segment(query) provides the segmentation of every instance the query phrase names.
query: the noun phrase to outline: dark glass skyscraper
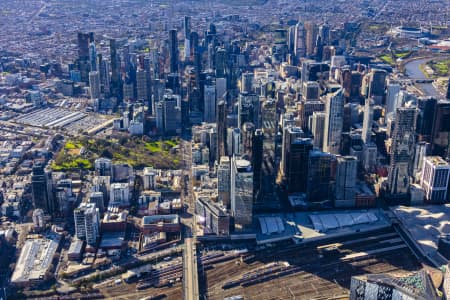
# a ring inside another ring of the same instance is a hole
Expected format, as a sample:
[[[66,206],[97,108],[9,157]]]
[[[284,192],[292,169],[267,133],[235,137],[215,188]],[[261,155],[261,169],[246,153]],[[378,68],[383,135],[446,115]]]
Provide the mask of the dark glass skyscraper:
[[[118,98],[119,99],[121,99],[120,94],[121,96],[120,75],[120,65],[117,54],[116,42],[115,39],[110,39],[110,44],[111,76],[111,95]]]
[[[286,166],[286,177],[288,189],[288,193],[306,192],[308,173],[308,167],[309,153],[313,148],[313,144],[312,139],[308,138],[298,138],[290,142],[287,153],[286,158],[287,161]]]
[[[53,200],[51,193],[51,173],[46,173],[43,165],[39,162],[34,164],[32,171],[31,186],[32,184],[32,194],[33,204],[35,208],[41,208],[45,213],[49,214],[53,214],[56,210],[56,206]]]
[[[226,151],[227,147],[226,148],[227,132],[227,121],[226,123],[227,115],[226,104],[223,100],[218,102],[217,109],[217,149],[218,153],[217,154],[217,158],[219,158],[226,155]]]
[[[176,29],[173,29],[169,31],[169,52],[170,66],[169,64],[170,69],[170,73],[177,73],[178,71],[178,44],[177,33]]]

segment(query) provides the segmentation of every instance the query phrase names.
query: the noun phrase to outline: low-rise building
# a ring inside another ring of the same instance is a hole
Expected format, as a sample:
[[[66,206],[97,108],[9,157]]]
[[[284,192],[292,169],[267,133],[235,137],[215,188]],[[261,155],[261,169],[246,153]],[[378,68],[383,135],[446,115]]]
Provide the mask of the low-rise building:
[[[169,215],[160,215],[146,216],[142,218],[141,229],[144,234],[148,234],[154,232],[180,232],[181,228],[180,220],[178,215],[171,214]]]

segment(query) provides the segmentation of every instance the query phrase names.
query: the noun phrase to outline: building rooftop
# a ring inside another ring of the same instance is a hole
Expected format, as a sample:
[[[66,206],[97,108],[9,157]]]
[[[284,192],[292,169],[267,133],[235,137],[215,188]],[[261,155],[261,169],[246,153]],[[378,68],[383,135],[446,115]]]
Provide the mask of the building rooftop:
[[[147,216],[143,217],[142,221],[143,225],[153,224],[161,222],[168,223],[177,224],[180,222],[179,217],[178,215],[174,214],[171,214],[167,215],[159,215]]]
[[[17,261],[15,269],[11,278],[11,283],[16,284],[24,283],[32,281],[44,280],[46,273],[51,265],[52,260],[60,242],[60,236],[56,234],[52,234],[41,238],[27,240],[21,251],[20,257]]]
[[[438,262],[443,262],[442,257],[437,253],[439,236],[445,236],[450,234],[450,207],[449,203],[444,205],[438,205],[415,207],[398,206],[391,208],[392,211],[415,242],[426,255]]]
[[[449,165],[442,157],[438,156],[428,156],[427,155],[426,160],[435,166],[449,166]]]

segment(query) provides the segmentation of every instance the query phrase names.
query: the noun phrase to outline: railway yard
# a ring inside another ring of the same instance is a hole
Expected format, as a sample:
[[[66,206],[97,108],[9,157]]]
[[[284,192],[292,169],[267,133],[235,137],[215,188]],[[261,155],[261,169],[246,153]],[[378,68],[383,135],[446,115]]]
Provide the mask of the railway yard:
[[[239,295],[246,299],[348,299],[351,276],[365,274],[387,273],[402,275],[421,269],[421,265],[394,229],[390,228],[356,236],[348,236],[320,243],[280,247],[268,247],[239,254],[231,252],[227,254],[220,253],[203,255],[198,265],[199,271],[200,292],[207,299],[219,299]]]

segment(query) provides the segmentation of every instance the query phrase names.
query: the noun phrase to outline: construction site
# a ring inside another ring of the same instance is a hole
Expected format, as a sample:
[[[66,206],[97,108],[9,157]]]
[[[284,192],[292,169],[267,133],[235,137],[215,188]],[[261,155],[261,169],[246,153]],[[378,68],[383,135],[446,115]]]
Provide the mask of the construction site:
[[[396,276],[402,276],[421,269],[423,267],[393,227],[364,234],[348,236],[320,242],[312,242],[307,244],[278,246],[268,245],[239,253],[222,255],[218,254],[210,255],[199,259],[199,274],[200,292],[207,299],[223,299],[229,297],[240,297],[247,299],[348,299],[350,292],[351,277],[357,275],[387,273]]]

